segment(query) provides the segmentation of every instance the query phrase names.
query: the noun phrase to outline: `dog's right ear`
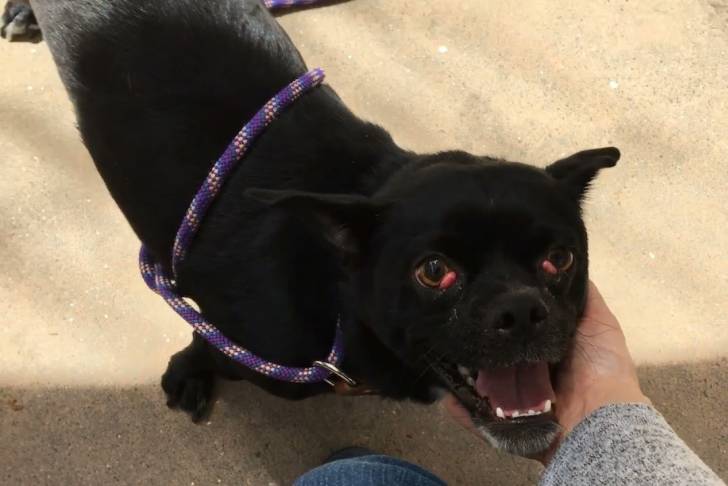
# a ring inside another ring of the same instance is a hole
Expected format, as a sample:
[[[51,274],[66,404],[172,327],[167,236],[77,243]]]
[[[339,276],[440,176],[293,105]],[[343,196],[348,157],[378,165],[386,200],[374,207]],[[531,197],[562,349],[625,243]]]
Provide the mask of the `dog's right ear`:
[[[386,205],[373,202],[370,198],[361,195],[343,194],[327,194],[285,190],[250,189],[245,192],[246,196],[272,207],[280,208],[294,215],[321,235],[323,239],[332,245],[347,262],[356,261],[364,241],[368,238],[377,219],[386,209]]]

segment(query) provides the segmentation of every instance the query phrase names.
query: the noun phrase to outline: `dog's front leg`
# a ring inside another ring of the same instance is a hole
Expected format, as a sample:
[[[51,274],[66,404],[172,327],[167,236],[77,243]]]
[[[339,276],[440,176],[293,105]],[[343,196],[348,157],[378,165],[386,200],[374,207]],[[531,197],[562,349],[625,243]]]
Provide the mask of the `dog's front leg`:
[[[161,385],[167,397],[167,405],[171,408],[177,408],[189,414],[194,422],[198,422],[207,415],[210,409],[215,378],[214,363],[209,353],[208,346],[200,336],[193,334],[193,341],[189,346],[171,357],[166,371],[162,377]]]

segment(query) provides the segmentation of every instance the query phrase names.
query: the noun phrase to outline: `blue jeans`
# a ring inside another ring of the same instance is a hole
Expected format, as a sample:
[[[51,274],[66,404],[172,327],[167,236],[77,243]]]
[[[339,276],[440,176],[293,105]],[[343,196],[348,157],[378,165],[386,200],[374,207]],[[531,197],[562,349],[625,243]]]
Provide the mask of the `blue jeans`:
[[[395,458],[383,455],[367,455],[348,459],[337,460],[323,465],[306,473],[295,482],[293,486],[445,486],[444,482],[432,474],[418,466]]]

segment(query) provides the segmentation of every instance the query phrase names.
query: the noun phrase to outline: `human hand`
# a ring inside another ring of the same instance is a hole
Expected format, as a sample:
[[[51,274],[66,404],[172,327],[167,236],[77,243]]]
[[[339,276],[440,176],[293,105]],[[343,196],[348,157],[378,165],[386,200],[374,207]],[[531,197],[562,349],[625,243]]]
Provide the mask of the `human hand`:
[[[590,281],[585,312],[577,331],[571,353],[560,365],[553,384],[556,392],[557,402],[554,410],[556,418],[564,430],[564,435],[568,434],[577,424],[597,409],[607,404],[620,403],[652,403],[641,391],[634,363],[629,352],[621,326],[606,304],[596,286]]]

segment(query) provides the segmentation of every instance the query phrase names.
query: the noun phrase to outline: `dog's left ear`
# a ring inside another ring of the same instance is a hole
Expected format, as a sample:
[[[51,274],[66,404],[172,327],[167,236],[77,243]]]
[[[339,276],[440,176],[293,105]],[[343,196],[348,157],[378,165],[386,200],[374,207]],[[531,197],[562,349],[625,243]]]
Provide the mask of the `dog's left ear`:
[[[546,172],[563,184],[566,188],[579,203],[582,200],[596,174],[602,169],[615,166],[620,157],[620,151],[614,147],[606,147],[579,152],[568,157],[557,161],[546,167]]]
[[[322,236],[324,240],[334,246],[346,263],[355,262],[364,242],[370,234],[378,216],[386,209],[386,205],[373,202],[370,198],[358,195],[342,194],[326,194],[297,191],[285,191],[261,189],[248,189],[244,195],[270,206],[280,208],[294,215]]]

